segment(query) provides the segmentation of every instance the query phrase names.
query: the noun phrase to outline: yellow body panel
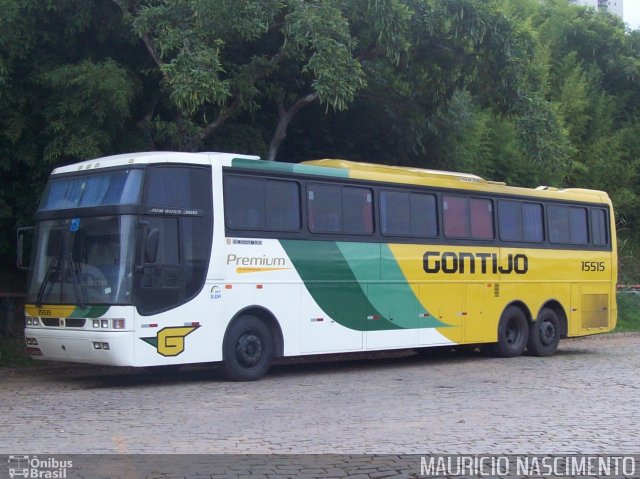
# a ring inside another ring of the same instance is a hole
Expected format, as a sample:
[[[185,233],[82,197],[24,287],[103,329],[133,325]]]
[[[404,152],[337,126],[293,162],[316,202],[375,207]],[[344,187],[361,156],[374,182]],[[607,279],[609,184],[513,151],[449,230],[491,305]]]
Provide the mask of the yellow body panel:
[[[534,321],[542,308],[552,303],[560,304],[566,316],[569,336],[586,335],[613,329],[616,323],[615,298],[615,265],[611,251],[584,251],[535,249],[433,245],[418,245],[394,244],[389,246],[404,275],[423,308],[448,325],[437,330],[453,341],[463,343],[479,343],[495,341],[498,322],[501,314],[508,305],[516,302],[524,306]]]

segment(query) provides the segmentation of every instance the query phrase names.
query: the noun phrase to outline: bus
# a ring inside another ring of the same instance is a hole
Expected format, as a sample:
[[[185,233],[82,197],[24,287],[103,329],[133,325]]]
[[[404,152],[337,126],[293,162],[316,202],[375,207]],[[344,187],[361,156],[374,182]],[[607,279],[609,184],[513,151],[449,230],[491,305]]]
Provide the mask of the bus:
[[[483,346],[502,357],[553,355],[561,338],[606,332],[615,328],[617,263],[614,212],[608,194],[595,190],[514,187],[470,174],[326,159],[294,164],[264,161],[254,156],[223,153],[146,152],[104,157],[54,169],[35,213],[27,294],[25,340],[29,354],[36,359],[136,367],[218,362],[231,380],[255,380],[264,376],[274,358],[348,352],[439,347]],[[20,245],[27,231],[17,233]]]

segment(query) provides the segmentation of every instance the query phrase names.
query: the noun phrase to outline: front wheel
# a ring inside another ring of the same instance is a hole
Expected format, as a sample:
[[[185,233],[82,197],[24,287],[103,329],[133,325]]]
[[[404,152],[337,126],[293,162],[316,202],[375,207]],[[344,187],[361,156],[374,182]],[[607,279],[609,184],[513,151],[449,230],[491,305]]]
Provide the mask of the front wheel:
[[[526,348],[529,336],[529,326],[524,312],[518,306],[509,306],[504,311],[500,319],[498,327],[498,342],[492,345],[492,350],[497,356],[504,357],[513,357],[520,356]]]
[[[274,354],[273,342],[270,331],[263,321],[253,316],[242,316],[233,322],[227,332],[223,345],[223,371],[228,379],[236,381],[250,381],[259,379],[265,375],[269,368]]]
[[[547,308],[543,308],[540,312],[536,321],[531,324],[527,348],[532,355],[543,357],[552,355],[556,352],[560,338],[560,322],[556,313],[551,309]]]

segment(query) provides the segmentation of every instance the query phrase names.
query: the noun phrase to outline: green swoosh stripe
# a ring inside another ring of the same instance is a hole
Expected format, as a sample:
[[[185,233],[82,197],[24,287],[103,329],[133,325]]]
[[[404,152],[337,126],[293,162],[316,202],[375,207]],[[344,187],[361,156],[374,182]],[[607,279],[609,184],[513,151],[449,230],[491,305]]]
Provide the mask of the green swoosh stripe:
[[[338,323],[353,330],[366,331],[409,329],[418,328],[419,303],[386,245],[370,243],[349,243],[345,242],[280,240],[282,245],[312,297],[325,313]],[[420,321],[420,327],[436,327],[444,324],[434,318]]]

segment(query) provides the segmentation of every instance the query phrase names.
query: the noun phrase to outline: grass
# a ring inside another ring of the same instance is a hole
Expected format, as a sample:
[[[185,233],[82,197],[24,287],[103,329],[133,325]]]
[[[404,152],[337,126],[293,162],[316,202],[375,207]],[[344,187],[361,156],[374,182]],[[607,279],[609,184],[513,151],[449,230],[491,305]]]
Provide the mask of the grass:
[[[618,312],[618,318],[617,325],[614,332],[621,332],[640,331],[640,294],[626,292],[622,292],[617,294]]]
[[[617,294],[618,310],[618,322],[614,332],[625,332],[640,331],[640,294],[623,292]],[[0,367],[33,367],[45,364],[47,363],[33,360],[26,354],[24,340],[22,337],[14,338],[8,338],[0,337]]]
[[[26,351],[24,340],[22,337],[14,338],[10,338],[0,337],[0,367],[28,367],[37,365],[38,363],[30,358]]]

